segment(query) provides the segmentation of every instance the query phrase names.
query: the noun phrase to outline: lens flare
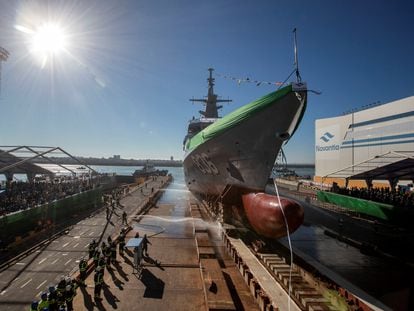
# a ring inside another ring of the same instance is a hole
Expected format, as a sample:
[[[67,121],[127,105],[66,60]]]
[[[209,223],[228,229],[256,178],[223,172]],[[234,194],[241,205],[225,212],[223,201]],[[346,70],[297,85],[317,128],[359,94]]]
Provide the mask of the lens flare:
[[[38,60],[43,68],[48,60],[49,59],[56,57],[63,52],[68,52],[67,49],[68,42],[67,37],[62,27],[57,24],[51,23],[45,23],[35,29],[20,25],[15,25],[15,29],[25,33],[29,40],[29,50],[32,55]]]
[[[64,32],[60,26],[53,24],[44,24],[33,34],[32,40],[31,51],[35,53],[52,54],[57,54],[65,49],[67,44],[67,40]]]

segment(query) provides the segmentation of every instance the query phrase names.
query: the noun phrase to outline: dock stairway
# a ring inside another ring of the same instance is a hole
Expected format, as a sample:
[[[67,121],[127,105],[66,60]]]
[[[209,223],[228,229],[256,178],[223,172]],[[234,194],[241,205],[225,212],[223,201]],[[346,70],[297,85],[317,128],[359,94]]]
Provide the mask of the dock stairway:
[[[328,311],[337,309],[312,286],[304,277],[300,269],[298,269],[296,265],[293,265],[291,272],[290,264],[286,263],[285,259],[276,254],[257,253],[258,258],[263,262],[269,271],[286,291],[289,292],[289,279],[290,277],[291,293],[291,297],[298,305],[302,310],[313,311]]]

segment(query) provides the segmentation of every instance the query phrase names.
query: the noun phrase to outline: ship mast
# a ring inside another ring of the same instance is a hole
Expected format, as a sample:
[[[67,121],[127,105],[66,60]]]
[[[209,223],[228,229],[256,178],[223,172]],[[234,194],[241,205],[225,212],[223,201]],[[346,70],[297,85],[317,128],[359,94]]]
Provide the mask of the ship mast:
[[[299,71],[298,55],[297,50],[297,40],[296,29],[295,27],[293,31],[294,35],[294,59],[295,69],[297,81],[299,83],[301,83],[301,77]]]
[[[214,93],[214,88],[213,90],[215,78],[213,78],[212,73],[215,70],[212,68],[208,68],[209,74],[209,78],[207,79],[208,85],[208,94],[206,99],[190,99],[193,103],[196,102],[202,102],[205,106],[205,111],[199,111],[200,114],[206,118],[218,118],[218,110],[222,108],[224,106],[220,105],[217,105],[217,103],[224,102],[231,102],[232,100],[217,99],[217,95],[215,94]]]

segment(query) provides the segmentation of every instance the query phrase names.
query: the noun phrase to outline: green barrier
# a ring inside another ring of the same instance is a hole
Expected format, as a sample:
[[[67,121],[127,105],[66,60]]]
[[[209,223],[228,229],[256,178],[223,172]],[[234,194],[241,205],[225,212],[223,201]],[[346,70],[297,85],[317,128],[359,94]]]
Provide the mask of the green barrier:
[[[391,205],[375,202],[347,196],[329,192],[321,191],[317,191],[317,199],[320,201],[329,203],[337,205],[357,212],[375,217],[384,220],[390,221],[395,215],[395,211],[393,206]]]
[[[30,231],[35,231],[53,224],[57,225],[69,219],[75,215],[83,212],[96,210],[102,206],[101,198],[103,191],[103,187],[98,188],[81,193],[47,204],[39,206],[13,214],[7,215],[0,218],[0,237],[2,241],[8,243],[14,241],[15,237],[20,236],[24,236],[30,233]]]

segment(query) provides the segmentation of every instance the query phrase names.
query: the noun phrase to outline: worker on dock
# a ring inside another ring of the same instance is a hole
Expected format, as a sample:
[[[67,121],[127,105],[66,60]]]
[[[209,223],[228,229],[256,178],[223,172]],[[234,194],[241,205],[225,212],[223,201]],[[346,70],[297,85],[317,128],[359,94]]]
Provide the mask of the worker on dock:
[[[76,286],[72,284],[68,284],[66,287],[65,294],[65,300],[67,309],[65,310],[69,311],[73,311],[73,300],[76,294]]]
[[[121,229],[121,231],[118,239],[119,245],[119,252],[122,257],[124,255],[125,241],[125,233],[124,229]]]
[[[46,292],[42,292],[41,295],[41,299],[38,304],[37,310],[44,310],[45,308],[49,308],[49,305],[48,296]]]
[[[94,255],[96,246],[97,246],[96,243],[95,239],[94,241],[93,239],[91,243],[89,243],[88,250],[89,255],[89,259],[92,259]]]
[[[99,249],[97,248],[95,248],[95,251],[93,256],[94,266],[95,267],[97,267],[99,258],[100,258],[101,253]]]
[[[145,233],[142,241],[142,251],[143,255],[148,257],[148,244],[151,244],[148,239],[146,234]]]
[[[125,225],[129,224],[127,222],[127,213],[124,211],[123,210],[122,217],[122,224],[127,224]]]
[[[100,267],[97,267],[95,270],[94,281],[95,285],[94,294],[95,299],[101,299],[100,294],[101,296],[101,292],[103,280],[103,274]]]
[[[106,250],[109,246],[110,245],[105,245],[107,244],[103,241],[101,245],[101,251],[104,256],[106,252]]]
[[[58,310],[57,295],[57,294],[56,290],[54,286],[50,286],[49,289],[48,300],[49,310],[52,311]]]
[[[109,244],[106,249],[104,254],[107,268],[109,269],[110,268],[111,260],[111,244]]]
[[[109,220],[110,218],[110,210],[108,204],[106,207],[106,219]]]
[[[97,267],[100,267],[102,272],[103,275],[104,273],[105,267],[107,266],[106,261],[105,255],[101,254],[98,260]],[[106,248],[109,249],[109,247]]]
[[[67,285],[66,280],[64,276],[61,276],[61,278],[57,286],[57,294],[58,298],[62,297],[65,291],[66,285]]]
[[[85,258],[83,257],[82,257],[79,263],[79,269],[80,273],[79,282],[80,286],[86,286],[85,281],[85,280],[87,276],[86,272],[88,264]]]
[[[116,262],[116,245],[115,241],[112,241],[110,248],[111,250],[111,261],[114,265]]]
[[[39,303],[37,300],[33,300],[35,301],[32,301],[30,309],[30,311],[38,311],[38,307]]]

